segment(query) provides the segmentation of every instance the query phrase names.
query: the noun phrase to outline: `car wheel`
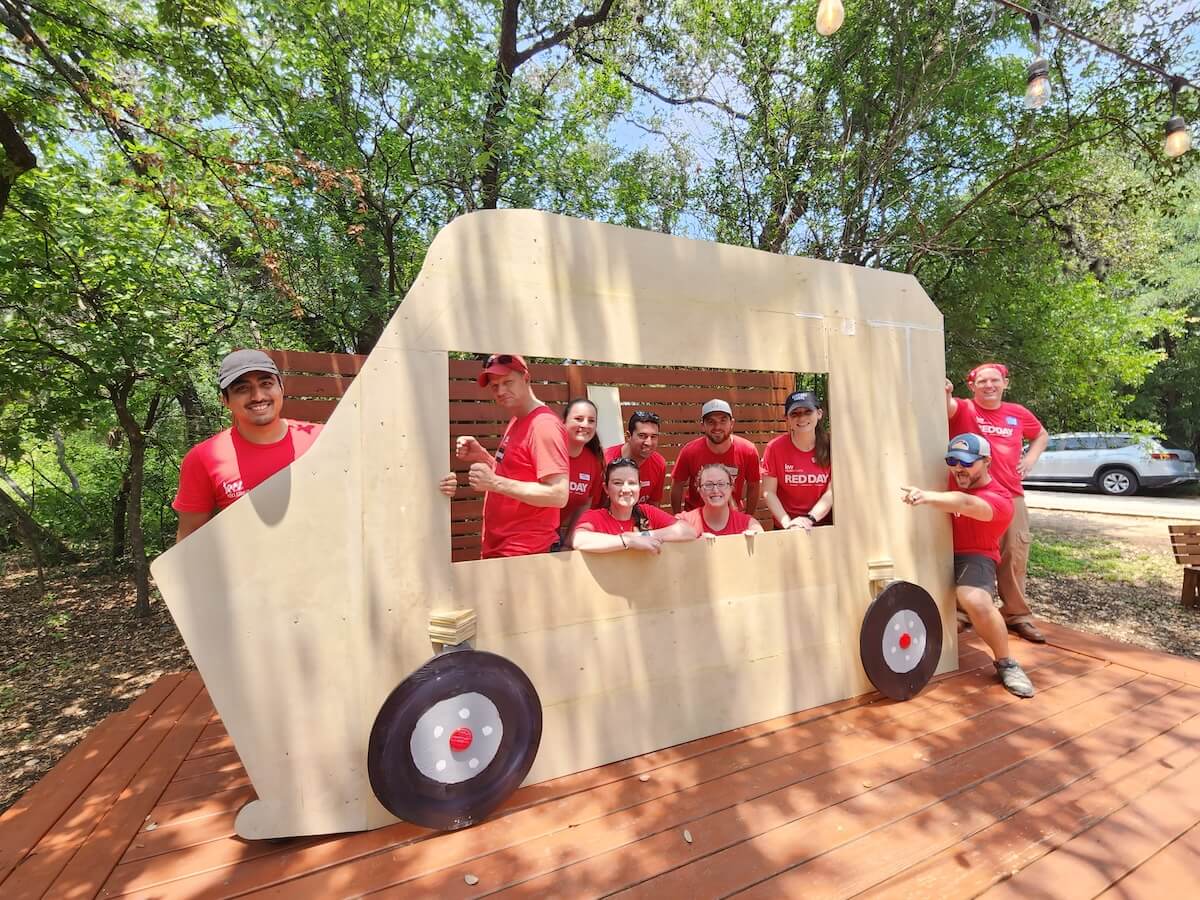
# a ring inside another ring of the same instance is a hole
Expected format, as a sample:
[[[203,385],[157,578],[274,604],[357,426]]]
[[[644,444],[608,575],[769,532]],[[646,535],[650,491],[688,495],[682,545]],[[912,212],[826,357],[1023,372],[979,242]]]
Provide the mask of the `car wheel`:
[[[1122,468],[1113,468],[1102,471],[1098,479],[1098,483],[1102,492],[1109,495],[1118,496],[1132,495],[1138,491],[1139,483],[1136,474],[1130,470]]]

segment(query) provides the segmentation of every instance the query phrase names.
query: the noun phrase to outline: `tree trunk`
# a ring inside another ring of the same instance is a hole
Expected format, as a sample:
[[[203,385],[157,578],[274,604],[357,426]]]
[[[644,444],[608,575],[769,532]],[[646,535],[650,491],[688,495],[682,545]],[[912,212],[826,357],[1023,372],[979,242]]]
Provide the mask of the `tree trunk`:
[[[29,550],[38,574],[39,592],[45,593],[44,571],[46,560],[51,559],[58,561],[76,561],[79,557],[57,538],[34,520],[26,512],[6,491],[0,489],[0,517],[8,520],[21,540]]]
[[[78,499],[81,493],[81,487],[78,478],[71,468],[66,458],[65,441],[61,432],[56,430],[52,435],[56,450],[56,458],[61,470],[67,476],[72,488],[72,494]]]
[[[207,419],[207,411],[193,383],[190,379],[185,382],[176,395],[176,399],[184,415],[185,426],[188,446],[193,446],[209,436],[209,425]]]
[[[110,555],[110,560],[114,565],[125,555],[126,543],[126,521],[130,488],[130,480],[128,467],[122,479],[120,490],[114,495],[112,502],[112,521]]]
[[[37,159],[17,130],[16,125],[3,109],[0,109],[0,146],[5,150],[6,164],[0,167],[0,216],[4,212],[11,189],[19,176],[37,166]]]
[[[126,516],[128,543],[133,564],[136,596],[136,616],[148,617],[150,613],[150,583],[149,562],[146,555],[141,515],[146,439],[146,434],[157,419],[160,396],[156,395],[151,399],[145,425],[138,422],[128,407],[128,399],[133,387],[132,379],[127,383],[110,387],[109,396],[130,446],[130,456],[127,469],[129,487]]]

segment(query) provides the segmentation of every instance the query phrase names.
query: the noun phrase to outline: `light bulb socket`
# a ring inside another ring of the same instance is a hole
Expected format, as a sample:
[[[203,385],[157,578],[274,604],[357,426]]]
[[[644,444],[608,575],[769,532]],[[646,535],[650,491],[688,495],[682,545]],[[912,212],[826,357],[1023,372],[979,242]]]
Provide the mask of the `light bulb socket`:
[[[1176,115],[1171,117],[1166,123],[1164,131],[1167,136],[1180,131],[1186,130],[1188,126],[1184,117]]]
[[[1032,61],[1027,68],[1027,83],[1030,83],[1040,78],[1047,78],[1049,74],[1049,63],[1045,58],[1039,56]]]

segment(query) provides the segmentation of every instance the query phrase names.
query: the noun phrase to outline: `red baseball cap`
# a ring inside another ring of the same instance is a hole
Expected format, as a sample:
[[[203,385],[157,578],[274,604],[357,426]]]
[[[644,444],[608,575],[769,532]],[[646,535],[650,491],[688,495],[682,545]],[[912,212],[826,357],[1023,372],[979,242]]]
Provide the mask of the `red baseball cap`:
[[[1006,365],[996,362],[987,362],[974,367],[967,375],[967,383],[972,384],[975,380],[977,373],[986,368],[994,368],[999,372],[1002,378],[1007,379],[1009,375],[1009,371]]]
[[[477,377],[477,384],[481,387],[487,386],[489,375],[504,375],[511,371],[528,374],[529,368],[523,357],[513,354],[492,354],[485,360],[483,369]]]

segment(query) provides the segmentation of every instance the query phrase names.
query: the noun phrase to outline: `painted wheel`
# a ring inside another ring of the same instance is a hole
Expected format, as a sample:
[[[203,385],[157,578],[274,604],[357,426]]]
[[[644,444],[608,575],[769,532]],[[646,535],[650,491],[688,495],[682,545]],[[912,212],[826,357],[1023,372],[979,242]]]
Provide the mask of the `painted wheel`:
[[[934,674],[941,654],[943,635],[940,613],[936,604],[927,591],[912,582],[898,581],[885,588],[872,603],[865,615],[860,634],[860,657],[868,678],[878,691],[891,699],[900,700],[910,699],[922,690]]]
[[[372,728],[368,749],[368,775],[375,796],[390,813],[413,823],[438,830],[455,830],[481,821],[504,801],[524,780],[536,756],[541,737],[542,711],[537,692],[522,670],[505,658],[486,652],[459,649],[434,657],[395,688],[382,705]]]

